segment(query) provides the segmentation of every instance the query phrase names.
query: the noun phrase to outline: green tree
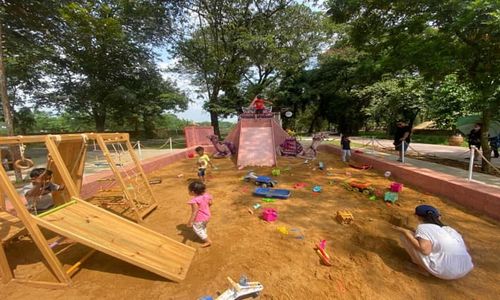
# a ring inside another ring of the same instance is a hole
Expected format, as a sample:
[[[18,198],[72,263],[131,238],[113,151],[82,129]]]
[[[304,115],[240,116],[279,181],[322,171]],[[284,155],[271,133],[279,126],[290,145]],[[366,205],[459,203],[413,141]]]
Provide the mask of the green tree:
[[[56,64],[59,69],[57,91],[47,99],[61,103],[69,112],[87,113],[94,119],[97,131],[104,131],[107,118],[118,115],[122,118],[129,116],[131,111],[137,113],[137,108],[142,108],[144,117],[148,115],[145,108],[155,107],[152,113],[165,106],[158,105],[158,95],[149,98],[148,90],[165,88],[158,71],[152,67],[152,54],[146,43],[160,42],[166,33],[164,29],[154,30],[152,24],[161,25],[161,21],[150,24],[150,16],[141,13],[151,13],[151,9],[158,9],[164,6],[154,5],[155,1],[144,1],[140,4],[127,1],[86,1],[82,3],[70,3],[60,9],[60,27],[54,41],[62,53],[56,59]],[[148,79],[146,73],[150,71],[155,79],[147,82],[140,82]],[[172,92],[172,90],[163,90],[163,94]],[[124,103],[131,107],[124,110]],[[151,19],[157,21],[154,14]],[[150,123],[146,119],[145,126]]]
[[[368,52],[382,64],[394,71],[405,69],[418,71],[422,76],[440,81],[447,75],[455,73],[462,83],[468,84],[479,96],[474,98],[479,102],[475,104],[482,112],[484,129],[482,139],[483,153],[489,159],[491,154],[487,139],[487,134],[492,114],[497,111],[500,104],[498,89],[500,77],[500,2],[495,0],[460,1],[450,0],[439,1],[429,0],[405,1],[331,0],[326,3],[329,7],[329,14],[334,22],[341,24],[344,31],[341,36],[358,49]],[[483,169],[487,166],[483,161]]]
[[[357,91],[360,97],[370,99],[370,105],[366,110],[367,115],[371,116],[376,123],[385,123],[390,130],[394,129],[397,120],[402,119],[408,122],[411,127],[420,112],[427,112],[427,103],[430,96],[430,88],[428,83],[420,76],[406,72],[402,72],[394,75],[384,75],[381,80],[376,82]]]
[[[351,47],[338,46],[332,48],[320,57],[318,67],[304,72],[300,75],[291,76],[291,80],[283,80],[277,93],[278,104],[287,107],[291,107],[295,116],[301,115],[296,112],[305,112],[311,116],[308,131],[310,133],[321,128],[321,124],[336,124],[341,132],[345,134],[354,134],[362,127],[367,117],[365,109],[370,103],[370,98],[361,96],[357,91],[368,85],[377,79],[380,72],[375,64],[364,53],[357,51]]]
[[[59,110],[65,109],[74,114],[89,114],[94,120],[96,128],[100,131],[104,130],[107,117],[113,114],[113,107],[127,96],[119,92],[124,89],[131,90],[128,85],[142,69],[144,65],[151,65],[153,60],[153,46],[161,45],[173,34],[177,16],[182,12],[184,2],[179,0],[167,1],[146,0],[140,1],[106,0],[100,1],[53,1],[23,1],[3,0],[0,12],[1,21],[5,26],[5,59],[9,83],[10,107],[21,104],[27,98],[36,101],[38,105],[57,106]],[[164,93],[172,92],[166,89]]]
[[[182,39],[175,50],[182,70],[194,75],[194,82],[206,95],[205,109],[209,111],[216,134],[220,135],[218,120],[218,116],[227,116],[236,112],[259,92],[280,79],[290,70],[298,71],[317,49],[322,37],[321,16],[312,12],[308,7],[291,1],[277,0],[261,0],[213,1],[199,0],[193,2],[193,10],[198,18],[193,30],[186,33],[187,38]]]
[[[31,110],[30,108],[24,107],[20,109],[19,109],[14,116],[14,123],[17,130],[23,135],[25,135],[32,131],[35,125],[36,119],[35,121],[35,116]]]
[[[466,116],[478,111],[472,104],[478,101],[473,98],[478,97],[473,92],[469,84],[461,83],[456,74],[451,74],[446,76],[443,81],[437,84],[433,91],[428,103],[430,118],[435,121],[438,128],[449,129],[454,127],[454,125],[459,117]]]

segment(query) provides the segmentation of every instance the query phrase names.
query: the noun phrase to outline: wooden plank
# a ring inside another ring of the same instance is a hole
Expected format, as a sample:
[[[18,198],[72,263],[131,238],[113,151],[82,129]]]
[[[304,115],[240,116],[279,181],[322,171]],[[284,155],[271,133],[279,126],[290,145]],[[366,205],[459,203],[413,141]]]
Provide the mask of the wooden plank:
[[[49,247],[47,241],[36,224],[32,219],[31,215],[26,208],[21,200],[4,169],[0,168],[0,189],[5,192],[17,212],[17,216],[23,223],[29,232],[33,240],[48,264],[51,270],[59,281],[68,284],[71,282],[71,278],[65,273],[60,262]]]
[[[0,223],[1,227],[0,230],[0,240],[3,244],[8,241],[22,232],[26,229],[21,220],[14,216],[4,211],[0,211]]]
[[[86,157],[87,145],[85,141],[87,138],[85,134],[81,134],[79,140],[62,141],[57,144],[57,149],[68,171],[76,189],[76,192],[79,196],[83,180],[84,165]],[[56,205],[60,205],[64,203],[66,198],[67,199],[72,196],[66,191],[59,192],[55,192],[52,194]],[[62,174],[57,167],[53,169],[53,180],[55,183],[59,183],[63,182]]]
[[[76,165],[75,163],[75,168],[76,169],[72,170],[71,175],[74,180],[78,195],[80,195],[82,186],[83,184],[83,178],[86,160],[87,154],[88,144],[86,141],[83,145],[82,149],[82,153],[80,159]]]
[[[45,142],[49,153],[60,175],[62,180],[65,185],[65,189],[69,192],[70,197],[78,196],[79,195],[73,181],[65,164],[58,150],[57,146],[50,136],[46,136]]]
[[[36,222],[41,226],[92,248],[150,271],[163,277],[176,281],[184,280],[195,252],[194,249],[135,223],[119,217],[105,210],[78,199],[78,204],[69,206],[42,218],[35,218]]]

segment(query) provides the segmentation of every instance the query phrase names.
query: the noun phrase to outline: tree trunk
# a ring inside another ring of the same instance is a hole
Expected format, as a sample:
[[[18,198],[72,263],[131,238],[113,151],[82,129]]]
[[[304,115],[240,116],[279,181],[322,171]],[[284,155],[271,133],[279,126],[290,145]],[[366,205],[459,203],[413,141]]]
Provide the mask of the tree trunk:
[[[151,116],[143,115],[143,119],[144,137],[147,139],[151,139],[156,137],[155,131],[156,129],[155,125]]]
[[[14,127],[11,107],[7,91],[7,82],[3,56],[3,25],[0,20],[0,96],[2,103],[3,113],[5,122],[7,129],[8,135],[11,136],[15,135],[14,131]],[[10,149],[12,156],[12,161],[14,162],[21,158],[19,148],[15,146],[11,146]],[[19,170],[15,169],[15,177],[18,182],[22,181],[22,174]]]
[[[208,92],[209,102],[208,111],[209,109],[211,124],[214,129],[214,134],[218,136],[221,141],[222,139],[220,132],[218,116],[218,114],[215,110],[214,112],[211,104],[217,104],[218,97],[220,89],[220,85],[214,85],[212,92]]]
[[[218,115],[216,112],[210,111],[211,126],[212,125],[214,129],[214,134],[218,136],[220,140],[221,139],[222,139],[220,132],[219,124]]]
[[[318,117],[316,113],[315,114],[311,122],[308,130],[308,134],[313,134]]]
[[[94,112],[94,119],[96,127],[96,131],[99,132],[104,132],[105,130],[105,126],[106,114],[99,114]]]

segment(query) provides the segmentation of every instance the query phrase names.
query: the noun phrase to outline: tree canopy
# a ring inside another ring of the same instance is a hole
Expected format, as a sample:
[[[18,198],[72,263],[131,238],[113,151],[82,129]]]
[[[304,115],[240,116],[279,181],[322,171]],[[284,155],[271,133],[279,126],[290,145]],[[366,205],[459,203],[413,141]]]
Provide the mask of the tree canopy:
[[[187,98],[171,83],[162,78],[159,70],[156,66],[153,46],[163,45],[174,32],[175,18],[182,10],[181,1],[120,1],[116,0],[96,1],[29,1],[29,3],[5,0],[2,12],[2,22],[6,28],[4,38],[6,46],[5,60],[11,107],[22,105],[28,101],[38,106],[53,107],[77,114],[87,115],[94,120],[96,129],[101,132],[106,129],[106,119],[124,120],[136,117],[141,119],[142,125],[152,127],[151,116],[166,110],[181,110],[187,107]]]
[[[288,74],[300,71],[317,50],[324,36],[321,15],[312,11],[309,7],[292,1],[276,0],[261,0],[213,1],[199,0],[192,2],[192,11],[196,18],[193,22],[193,30],[186,32],[176,47],[176,52],[182,70],[194,76],[193,83],[206,93],[206,109],[210,112],[212,124],[218,134],[218,115],[226,116],[238,112],[241,106],[245,105],[257,94],[265,90]]]

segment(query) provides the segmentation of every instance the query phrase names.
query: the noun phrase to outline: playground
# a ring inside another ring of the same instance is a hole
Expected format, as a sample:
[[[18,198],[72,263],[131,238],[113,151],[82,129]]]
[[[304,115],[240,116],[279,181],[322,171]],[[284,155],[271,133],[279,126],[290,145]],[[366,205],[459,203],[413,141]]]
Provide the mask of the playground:
[[[236,171],[230,159],[215,160],[218,170],[209,170],[207,188],[214,197],[213,216],[208,229],[214,243],[211,248],[199,248],[200,242],[185,224],[189,215],[187,181],[196,177],[195,159],[185,159],[150,174],[162,179],[162,183],[151,186],[159,201],[159,207],[147,217],[144,226],[198,249],[184,282],[174,283],[102,253],[96,254],[86,262],[77,275],[77,283],[70,289],[50,290],[8,285],[1,287],[0,296],[12,299],[27,299],[35,297],[70,297],[76,299],[91,299],[106,295],[115,298],[195,299],[203,295],[215,295],[229,287],[225,277],[238,278],[242,275],[262,283],[265,287],[260,299],[328,299],[332,298],[349,299],[359,298],[372,299],[383,297],[408,298],[420,297],[486,299],[500,291],[495,283],[499,280],[500,263],[495,254],[500,248],[500,229],[497,223],[468,213],[452,203],[406,186],[395,204],[387,204],[379,198],[374,201],[362,193],[348,190],[341,184],[346,180],[370,181],[374,188],[384,190],[393,182],[380,172],[354,169],[343,164],[337,156],[321,153],[317,159],[308,164],[297,158],[280,158],[281,175],[274,177],[282,188],[292,190],[290,199],[267,203],[251,194],[256,185],[241,180],[248,170]],[[461,232],[469,247],[476,267],[471,274],[460,280],[448,282],[436,278],[423,276],[406,269],[409,257],[398,244],[398,235],[391,227],[391,217],[411,215],[415,206],[424,202],[440,208],[445,216],[445,222]],[[25,239],[8,244],[7,255],[20,272],[34,276],[43,268],[35,248]],[[313,248],[322,238],[327,241],[326,250],[332,259],[332,266],[323,266]],[[259,219],[259,210],[272,207],[278,211],[278,220],[271,223]],[[350,224],[340,224],[336,219],[336,212],[342,208],[352,212],[355,220]],[[66,253],[62,261],[74,261],[87,250],[80,246]],[[259,174],[271,175],[272,167],[252,168]],[[313,193],[312,188],[319,184],[322,188],[321,193]],[[326,169],[318,169],[318,161],[324,162]],[[277,228],[288,228],[288,235],[283,234]],[[261,203],[262,209],[252,209],[255,203]],[[294,189],[298,182],[306,184]],[[105,196],[107,192],[101,192],[97,197]]]

